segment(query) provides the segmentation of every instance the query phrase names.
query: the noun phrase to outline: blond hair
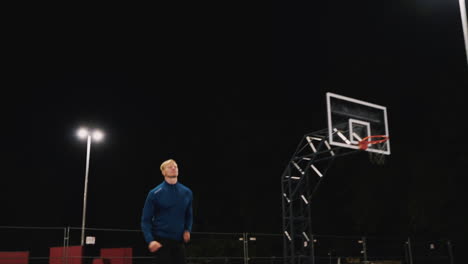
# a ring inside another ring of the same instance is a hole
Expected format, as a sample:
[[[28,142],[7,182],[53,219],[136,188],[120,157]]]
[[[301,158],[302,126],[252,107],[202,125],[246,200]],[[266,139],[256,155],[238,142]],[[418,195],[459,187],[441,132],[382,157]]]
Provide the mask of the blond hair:
[[[164,169],[165,167],[165,166],[169,164],[169,163],[173,163],[177,164],[175,160],[171,159],[164,161],[160,166],[161,173]]]

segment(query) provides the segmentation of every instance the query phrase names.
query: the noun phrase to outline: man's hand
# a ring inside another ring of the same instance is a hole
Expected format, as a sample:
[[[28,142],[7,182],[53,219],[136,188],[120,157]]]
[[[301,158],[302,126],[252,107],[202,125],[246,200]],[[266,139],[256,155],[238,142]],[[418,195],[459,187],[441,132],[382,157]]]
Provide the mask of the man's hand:
[[[183,235],[184,242],[186,243],[190,241],[190,233],[189,231],[185,231]]]
[[[154,241],[150,242],[150,243],[148,247],[150,252],[155,252],[159,250],[162,246],[159,242],[155,241]]]

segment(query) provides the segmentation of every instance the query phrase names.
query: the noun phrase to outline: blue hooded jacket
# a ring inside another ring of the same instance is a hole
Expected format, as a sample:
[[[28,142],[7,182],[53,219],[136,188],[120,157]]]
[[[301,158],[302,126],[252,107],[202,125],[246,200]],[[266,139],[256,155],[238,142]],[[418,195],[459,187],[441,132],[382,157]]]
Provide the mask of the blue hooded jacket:
[[[179,241],[183,241],[183,233],[187,231],[191,232],[193,220],[192,202],[193,198],[192,190],[180,183],[170,184],[165,181],[150,191],[147,197],[143,210],[141,221],[141,226],[145,240],[148,243],[155,241],[155,237],[165,238]]]

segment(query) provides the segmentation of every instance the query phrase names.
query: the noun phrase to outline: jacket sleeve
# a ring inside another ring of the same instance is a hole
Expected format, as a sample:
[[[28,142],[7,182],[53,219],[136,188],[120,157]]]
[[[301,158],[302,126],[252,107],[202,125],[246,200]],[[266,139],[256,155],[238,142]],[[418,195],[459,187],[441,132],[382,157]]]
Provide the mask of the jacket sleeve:
[[[185,216],[185,231],[187,231],[191,232],[192,228],[193,220],[193,212],[192,205],[193,195],[191,191],[190,193],[190,198],[189,203],[186,209]]]
[[[144,205],[143,211],[141,219],[141,226],[144,237],[146,242],[149,243],[154,240],[154,238],[152,232],[152,223],[154,215],[154,206],[152,198],[152,194],[151,191],[148,195]]]

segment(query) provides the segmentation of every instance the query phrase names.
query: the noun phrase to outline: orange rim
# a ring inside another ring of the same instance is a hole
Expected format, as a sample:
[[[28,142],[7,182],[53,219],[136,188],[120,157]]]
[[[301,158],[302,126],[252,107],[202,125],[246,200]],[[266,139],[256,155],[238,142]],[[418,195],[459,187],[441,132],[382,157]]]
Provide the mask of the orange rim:
[[[389,138],[388,136],[382,135],[376,135],[372,136],[369,136],[362,139],[359,143],[359,149],[364,150],[366,150],[367,149],[369,144],[377,144],[386,142]],[[379,138],[381,139],[372,140],[368,140],[373,138]]]

